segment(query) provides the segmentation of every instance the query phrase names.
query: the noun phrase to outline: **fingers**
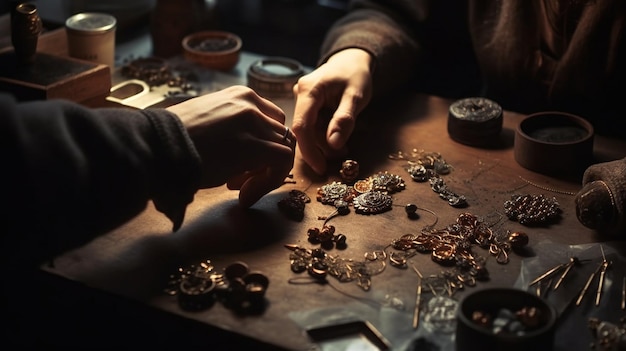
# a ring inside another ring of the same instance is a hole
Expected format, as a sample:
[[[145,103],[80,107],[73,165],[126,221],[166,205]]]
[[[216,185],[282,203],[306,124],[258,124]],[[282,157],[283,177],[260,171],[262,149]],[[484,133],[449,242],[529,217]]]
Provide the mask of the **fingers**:
[[[295,149],[296,138],[295,134],[293,132],[290,128],[285,126],[284,129],[282,136],[280,141],[281,143],[291,147],[292,145]]]
[[[270,142],[265,142],[260,148],[265,150],[256,156],[264,160],[262,165],[255,170],[246,172],[235,176],[230,179],[227,184],[229,189],[239,189],[239,201],[242,206],[246,207],[250,207],[262,197],[273,190],[283,185],[285,179],[293,167],[293,147],[287,147],[283,145],[278,146],[274,143]]]
[[[294,87],[297,95],[297,102],[294,109],[293,126],[293,130],[298,139],[298,144],[302,156],[306,163],[318,174],[324,174],[326,171],[326,158],[318,145],[316,133],[317,129],[318,116],[321,107],[323,103],[322,99],[317,97],[314,92],[300,93],[297,92],[298,87]]]
[[[327,138],[328,145],[335,150],[340,150],[345,146],[354,129],[360,100],[351,94],[344,94],[338,107],[329,123]]]
[[[280,125],[284,125],[286,120],[285,114],[283,110],[271,101],[260,96],[255,93],[254,96],[258,99],[258,103],[256,104],[258,108],[262,113],[280,123]]]

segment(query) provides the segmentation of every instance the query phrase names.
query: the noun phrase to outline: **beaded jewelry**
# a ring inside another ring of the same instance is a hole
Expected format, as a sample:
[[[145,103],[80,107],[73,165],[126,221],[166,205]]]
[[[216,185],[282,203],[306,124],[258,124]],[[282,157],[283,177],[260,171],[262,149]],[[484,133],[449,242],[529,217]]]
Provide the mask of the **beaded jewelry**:
[[[406,169],[411,178],[417,182],[429,182],[432,190],[439,195],[440,198],[448,202],[450,206],[459,208],[467,206],[467,199],[463,196],[451,191],[439,175],[445,175],[450,173],[452,169],[451,165],[444,160],[440,153],[426,152],[422,150],[413,149],[409,156],[401,151],[394,154],[389,155],[389,158],[395,160],[407,160],[407,165]]]
[[[331,255],[321,248],[315,249],[306,249],[296,245],[285,245],[291,252],[289,257],[292,271],[296,273],[300,273],[307,271],[312,278],[319,280],[325,280],[328,275],[335,277],[339,282],[350,282],[355,281],[360,288],[367,291],[371,288],[371,277],[383,272],[386,266],[387,254],[383,251],[377,251],[366,253],[364,261],[357,261],[350,259],[345,259]]]
[[[524,195],[518,194],[513,194],[510,200],[504,201],[504,207],[505,213],[509,219],[518,221],[520,224],[527,225],[537,225],[544,224],[556,218],[561,212],[559,204],[555,197],[549,198],[542,194],[538,195],[532,195],[528,194]]]

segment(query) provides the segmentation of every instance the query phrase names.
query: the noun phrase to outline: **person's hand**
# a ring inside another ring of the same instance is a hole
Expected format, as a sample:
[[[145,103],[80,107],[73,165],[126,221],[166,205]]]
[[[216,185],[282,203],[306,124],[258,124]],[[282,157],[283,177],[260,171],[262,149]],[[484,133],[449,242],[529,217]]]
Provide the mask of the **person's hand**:
[[[360,49],[346,49],[333,55],[323,64],[315,70],[299,79],[293,90],[296,100],[293,124],[293,131],[297,137],[300,150],[304,160],[317,174],[325,174],[327,165],[327,160],[338,156],[345,152],[345,145],[353,131],[358,115],[370,101],[372,93],[371,66],[372,58],[370,54]],[[330,111],[331,117],[323,116],[326,111]]]
[[[229,189],[240,189],[239,200],[242,205],[248,207],[254,204],[264,195],[282,185],[292,168],[294,161],[295,137],[291,131],[285,127],[285,113],[273,103],[261,97],[248,87],[236,86],[213,93],[191,99],[166,108],[178,116],[187,130],[202,160],[203,167],[202,188],[215,187],[226,183]]]

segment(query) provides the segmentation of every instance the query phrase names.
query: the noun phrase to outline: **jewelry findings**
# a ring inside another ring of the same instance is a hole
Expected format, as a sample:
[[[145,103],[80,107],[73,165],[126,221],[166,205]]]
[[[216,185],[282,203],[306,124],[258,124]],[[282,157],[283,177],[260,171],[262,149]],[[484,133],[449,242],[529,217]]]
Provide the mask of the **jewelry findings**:
[[[264,297],[269,284],[269,279],[259,272],[250,272],[247,265],[242,262],[235,262],[226,267],[222,273],[218,273],[210,261],[206,260],[201,263],[179,268],[177,274],[171,275],[165,293],[171,296],[177,296],[179,305],[183,309],[197,311],[211,307],[216,300],[220,300],[226,307],[244,312],[263,307]]]
[[[559,264],[553,267],[542,274],[529,283],[529,287],[530,286],[537,284],[538,288],[539,289],[546,279],[551,278],[550,282],[545,286],[549,287],[552,286],[552,290],[558,289],[562,284],[569,273],[573,267],[581,264],[590,260],[581,260],[576,257],[570,257],[568,262]],[[560,276],[553,287],[552,285],[552,279],[558,272],[562,272]]]
[[[624,318],[621,318],[619,324],[615,324],[607,321],[603,321],[597,318],[590,318],[588,321],[588,326],[594,339],[594,343],[591,345],[593,350],[622,350],[624,341],[623,341],[626,336],[626,322]]]
[[[390,159],[398,160],[402,159],[407,160],[408,164],[406,169],[411,178],[417,182],[429,182],[433,191],[438,194],[440,198],[448,202],[449,206],[460,208],[468,206],[466,197],[451,191],[440,176],[450,173],[452,168],[443,158],[439,153],[426,152],[422,150],[420,151],[413,149],[412,153],[408,155],[400,151],[395,154],[389,155]]]
[[[599,275],[599,279],[597,288],[596,293],[595,302],[595,306],[599,306],[606,276],[606,272],[611,263],[611,262],[606,259],[604,251],[602,246],[600,246],[601,251],[602,255],[602,260],[595,271],[591,274],[580,293],[579,294],[575,304],[578,306],[582,303],[582,300],[592,283],[595,277]]]
[[[499,263],[508,263],[508,252],[512,246],[519,247],[528,244],[528,240],[523,233],[519,232],[515,235],[509,234],[507,241],[503,241],[488,227],[486,223],[473,214],[465,212],[459,215],[456,222],[442,229],[425,228],[418,234],[406,234],[399,238],[392,241],[390,245],[393,249],[405,252],[405,259],[417,252],[424,253],[430,253],[433,261],[445,266],[454,266],[461,272],[455,276],[456,284],[452,284],[459,287],[463,286],[465,281],[476,280],[487,280],[489,275],[485,266],[486,260],[477,256],[471,248],[476,245],[487,250],[494,255]],[[390,259],[395,258],[394,266],[402,268],[407,261],[401,259],[396,255],[390,253]],[[456,279],[460,276],[464,279]]]
[[[371,280],[372,276],[382,273],[386,266],[387,254],[383,251],[377,251],[366,253],[364,261],[357,261],[350,259],[345,259],[330,255],[324,249],[306,249],[299,246],[290,244],[284,246],[291,251],[289,258],[291,262],[291,268],[294,273],[300,273],[307,271],[312,278],[321,281],[325,281],[327,275],[334,276],[339,282],[349,282],[356,281],[357,285],[367,292],[371,287]]]

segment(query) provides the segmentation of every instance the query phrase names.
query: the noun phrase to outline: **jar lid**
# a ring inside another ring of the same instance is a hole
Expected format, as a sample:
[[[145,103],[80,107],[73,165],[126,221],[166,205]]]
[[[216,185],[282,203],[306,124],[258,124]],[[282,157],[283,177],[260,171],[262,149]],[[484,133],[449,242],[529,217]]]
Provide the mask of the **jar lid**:
[[[108,32],[112,30],[116,27],[116,17],[103,13],[89,12],[91,13],[81,13],[74,15],[67,19],[65,24],[67,29],[85,34],[100,34]]]

